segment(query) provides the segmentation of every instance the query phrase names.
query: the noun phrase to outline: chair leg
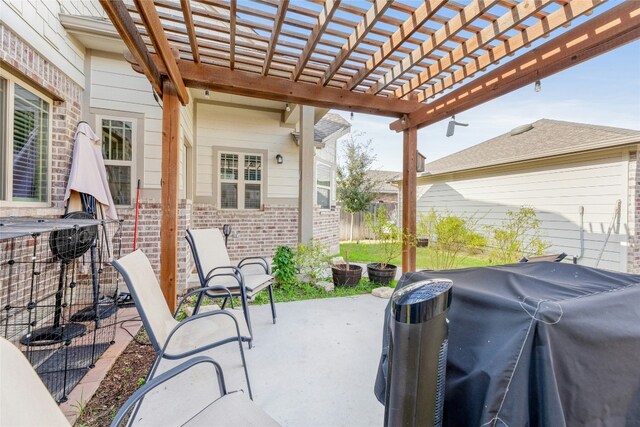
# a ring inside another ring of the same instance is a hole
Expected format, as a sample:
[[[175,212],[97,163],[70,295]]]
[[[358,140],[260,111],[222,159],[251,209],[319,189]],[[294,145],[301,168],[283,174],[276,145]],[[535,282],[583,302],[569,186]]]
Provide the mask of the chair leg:
[[[252,327],[251,323],[249,310],[247,300],[246,302],[246,297],[241,297],[243,310],[249,333],[251,340],[250,338],[249,345],[249,349],[253,348],[252,347],[253,337]]]
[[[244,370],[250,399],[253,400],[252,391],[250,384],[249,375],[243,348],[241,339],[239,336],[238,340],[241,357]],[[251,346],[251,340],[249,343],[250,343]]]
[[[273,287],[271,283],[268,287],[269,294],[270,300],[271,309],[272,313],[273,324],[276,324],[276,312],[275,308],[273,292]]]
[[[205,293],[203,292],[201,292],[198,296],[197,300],[195,304],[193,313],[195,314],[198,313],[201,307]]]

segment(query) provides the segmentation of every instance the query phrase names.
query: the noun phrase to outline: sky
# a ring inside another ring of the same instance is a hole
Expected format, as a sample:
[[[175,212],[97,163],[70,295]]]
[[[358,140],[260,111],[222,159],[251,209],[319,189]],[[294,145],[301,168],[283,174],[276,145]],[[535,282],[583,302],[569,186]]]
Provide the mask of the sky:
[[[640,130],[640,40],[631,43],[549,77],[541,81],[541,91],[536,93],[532,84],[456,115],[456,121],[469,123],[468,127],[457,126],[453,137],[445,137],[448,119],[418,130],[418,149],[430,162],[505,133],[518,126],[536,121],[543,118]],[[352,121],[348,112],[335,111],[352,122],[352,132],[361,133],[360,140],[372,140],[372,147],[378,157],[373,169],[401,171],[402,163],[402,134],[389,130],[389,124],[396,119],[355,113]]]

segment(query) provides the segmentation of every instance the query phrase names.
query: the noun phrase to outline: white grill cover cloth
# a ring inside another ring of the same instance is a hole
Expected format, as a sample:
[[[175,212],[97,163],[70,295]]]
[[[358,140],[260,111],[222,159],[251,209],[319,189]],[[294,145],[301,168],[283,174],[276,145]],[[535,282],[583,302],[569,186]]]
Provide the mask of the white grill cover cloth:
[[[117,214],[108,183],[105,166],[102,154],[100,139],[86,122],[81,122],[78,126],[75,136],[73,158],[67,187],[64,198],[65,202],[71,197],[73,191],[80,193],[85,193],[93,196],[100,203],[104,206],[104,216],[107,218],[117,220]]]

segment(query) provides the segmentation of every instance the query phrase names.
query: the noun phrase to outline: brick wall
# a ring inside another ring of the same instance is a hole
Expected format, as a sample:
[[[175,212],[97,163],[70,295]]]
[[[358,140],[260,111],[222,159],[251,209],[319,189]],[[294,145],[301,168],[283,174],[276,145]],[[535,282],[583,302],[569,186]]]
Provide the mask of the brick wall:
[[[629,156],[628,179],[628,207],[627,211],[628,237],[627,266],[627,272],[636,274],[640,273],[640,181],[640,176],[638,173],[638,159],[637,152],[631,152]]]
[[[238,260],[247,256],[263,256],[272,257],[276,248],[281,245],[288,245],[293,247],[297,246],[298,218],[298,209],[294,206],[266,205],[263,210],[247,211],[219,210],[208,204],[194,204],[191,216],[191,228],[207,228],[214,227],[221,228],[225,224],[230,224],[233,232],[229,238],[228,249],[231,260]]]
[[[63,199],[73,151],[73,138],[77,124],[81,116],[81,102],[83,89],[5,26],[0,24],[1,53],[2,59],[20,72],[17,76],[31,81],[63,100],[54,102],[51,109],[52,125],[51,156],[51,171],[49,175],[51,192],[51,206],[58,209],[52,212],[40,212],[40,214],[60,214],[63,206]],[[7,215],[19,215],[30,210],[25,208],[2,211]]]
[[[160,224],[162,212],[162,206],[160,202],[150,200],[141,200],[139,210],[137,248],[141,249],[149,259],[156,275],[160,278]],[[193,266],[191,254],[185,239],[186,230],[190,225],[192,204],[190,200],[182,199],[179,204],[178,219],[178,276],[177,280],[179,292],[184,290]],[[118,208],[118,216],[124,220],[123,226],[122,255],[129,253],[133,250],[133,241],[135,221],[135,208]]]
[[[314,210],[314,216],[313,220],[314,224],[314,232],[313,236],[315,240],[321,242],[326,248],[329,254],[333,255],[339,253],[339,233],[340,209],[338,206],[334,211],[324,210],[320,210],[317,206]]]

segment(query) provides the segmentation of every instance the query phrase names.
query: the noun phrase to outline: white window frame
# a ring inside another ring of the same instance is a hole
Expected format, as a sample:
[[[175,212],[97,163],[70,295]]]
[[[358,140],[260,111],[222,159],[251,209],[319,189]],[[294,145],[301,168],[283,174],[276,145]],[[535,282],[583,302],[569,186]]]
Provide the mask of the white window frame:
[[[7,79],[6,95],[6,99],[4,123],[6,123],[5,129],[0,129],[0,143],[5,151],[5,155],[4,159],[0,158],[5,163],[0,165],[0,169],[4,170],[5,179],[3,191],[5,198],[0,198],[0,202],[3,207],[49,207],[51,202],[52,175],[52,149],[53,141],[52,137],[53,125],[53,108],[54,100],[19,77],[0,67],[0,77]],[[47,157],[46,192],[46,201],[12,201],[13,177],[13,121],[15,92],[14,85],[18,84],[30,92],[47,102],[49,105]]]
[[[217,154],[216,163],[217,169],[217,202],[220,209],[234,211],[241,210],[254,211],[261,210],[264,205],[265,164],[265,157],[262,153],[254,152],[241,152],[221,149]],[[238,180],[226,179],[222,179],[222,172],[220,164],[221,155],[238,155]],[[261,160],[261,181],[244,180],[244,165],[246,156],[258,156]],[[237,208],[230,208],[222,207],[222,183],[237,183]],[[256,208],[245,208],[245,184],[260,184],[260,207]]]
[[[333,199],[334,189],[333,191],[334,172],[332,166],[328,163],[318,160],[316,163],[316,176],[315,187],[316,193],[315,204],[322,210],[331,210],[332,203]],[[329,174],[329,186],[319,185],[318,182],[318,170],[320,166],[328,168]],[[321,207],[318,203],[318,189],[325,189],[329,190],[329,206],[325,208],[326,207]]]
[[[137,136],[138,131],[137,127],[138,121],[138,117],[129,116],[124,112],[115,114],[96,114],[95,117],[96,122],[95,125],[96,133],[100,139],[100,144],[102,147],[102,120],[126,121],[131,123],[132,135],[132,155],[130,161],[124,160],[108,160],[103,157],[105,166],[113,165],[114,166],[130,166],[131,170],[130,195],[130,203],[122,205],[118,204],[115,204],[116,207],[131,207],[135,205],[137,178]]]

